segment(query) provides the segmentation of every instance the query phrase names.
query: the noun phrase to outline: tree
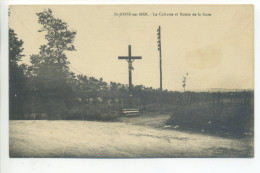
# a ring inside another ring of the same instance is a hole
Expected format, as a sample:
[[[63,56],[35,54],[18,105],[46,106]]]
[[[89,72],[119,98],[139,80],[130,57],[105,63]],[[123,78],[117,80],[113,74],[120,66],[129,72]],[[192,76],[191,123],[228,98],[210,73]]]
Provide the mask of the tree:
[[[9,62],[11,66],[18,66],[18,62],[22,60],[21,59],[24,55],[22,53],[24,49],[23,47],[22,49],[23,41],[18,39],[17,35],[14,31],[13,29],[9,28]]]
[[[67,110],[71,105],[73,100],[73,95],[72,86],[75,75],[69,71],[69,62],[67,59],[65,52],[68,51],[76,51],[73,43],[76,33],[75,31],[70,31],[68,28],[68,24],[64,22],[60,19],[54,17],[51,9],[49,9],[36,14],[38,17],[38,23],[42,25],[42,27],[39,32],[45,32],[45,38],[47,41],[47,45],[41,45],[39,54],[31,55],[30,60],[32,64],[32,70],[33,86],[36,98],[38,101],[38,105],[36,105],[37,110],[34,110],[38,113],[47,113],[50,119],[57,118],[56,116],[66,116]]]
[[[41,32],[46,32],[45,37],[47,41],[47,45],[42,45],[40,48],[40,53],[36,55],[32,55],[31,58],[31,62],[35,68],[34,68],[36,75],[38,70],[42,64],[48,65],[52,65],[54,64],[58,66],[60,68],[57,70],[61,70],[64,72],[68,72],[68,67],[69,63],[65,54],[65,51],[75,51],[75,46],[74,48],[73,42],[75,38],[76,33],[77,32],[68,30],[68,24],[64,22],[60,19],[54,17],[51,8],[40,13],[36,13],[38,17],[38,23],[42,25],[42,28],[38,31]]]
[[[23,113],[23,105],[25,97],[25,92],[26,78],[24,74],[25,66],[24,64],[20,65],[18,64],[21,59],[24,55],[22,54],[23,50],[22,45],[23,45],[23,41],[18,39],[17,35],[14,31],[13,29],[9,28],[9,91],[10,115],[10,119],[20,118]]]

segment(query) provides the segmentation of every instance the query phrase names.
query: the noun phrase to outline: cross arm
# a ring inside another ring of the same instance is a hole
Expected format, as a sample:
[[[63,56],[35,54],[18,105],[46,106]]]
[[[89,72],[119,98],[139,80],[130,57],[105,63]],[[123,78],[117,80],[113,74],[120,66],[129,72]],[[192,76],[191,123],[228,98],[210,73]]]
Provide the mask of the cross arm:
[[[134,56],[130,57],[126,56],[119,56],[118,59],[142,59],[142,57],[140,56]]]
[[[119,56],[118,59],[129,59],[129,57],[125,56]]]
[[[140,56],[135,56],[131,57],[131,59],[142,59],[142,57]]]

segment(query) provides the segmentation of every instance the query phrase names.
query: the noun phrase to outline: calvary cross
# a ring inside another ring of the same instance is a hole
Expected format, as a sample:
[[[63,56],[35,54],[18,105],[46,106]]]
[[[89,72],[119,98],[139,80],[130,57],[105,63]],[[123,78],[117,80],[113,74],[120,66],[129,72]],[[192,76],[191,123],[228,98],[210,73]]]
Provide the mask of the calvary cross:
[[[142,57],[140,56],[131,56],[131,45],[129,45],[128,48],[128,56],[119,56],[118,59],[121,60],[119,59],[124,59],[128,62],[129,78],[129,91],[131,91],[132,87],[132,72],[133,68],[132,63],[135,59],[142,59]]]

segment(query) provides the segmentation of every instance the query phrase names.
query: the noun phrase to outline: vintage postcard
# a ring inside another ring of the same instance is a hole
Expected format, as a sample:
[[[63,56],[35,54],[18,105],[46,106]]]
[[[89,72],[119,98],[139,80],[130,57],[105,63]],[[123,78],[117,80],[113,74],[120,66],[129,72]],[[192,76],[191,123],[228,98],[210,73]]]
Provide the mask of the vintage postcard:
[[[204,158],[254,158],[254,5],[10,5],[9,11],[9,158]]]

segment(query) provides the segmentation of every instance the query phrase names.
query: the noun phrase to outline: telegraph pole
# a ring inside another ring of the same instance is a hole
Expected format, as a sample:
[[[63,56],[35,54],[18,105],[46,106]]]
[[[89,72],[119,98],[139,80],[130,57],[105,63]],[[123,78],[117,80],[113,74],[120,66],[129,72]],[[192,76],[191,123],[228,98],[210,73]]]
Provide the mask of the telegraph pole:
[[[159,64],[160,72],[160,91],[162,91],[162,60],[161,45],[161,28],[159,25],[159,28],[157,30],[157,40],[158,46],[159,56],[160,60],[159,58],[160,66]]]
[[[184,91],[185,93],[186,82],[186,78],[187,80],[188,73],[185,74],[187,75],[183,77],[183,86],[182,84]]]
[[[186,77],[183,77],[183,86],[182,84],[183,88],[183,89],[185,93],[186,81]]]

